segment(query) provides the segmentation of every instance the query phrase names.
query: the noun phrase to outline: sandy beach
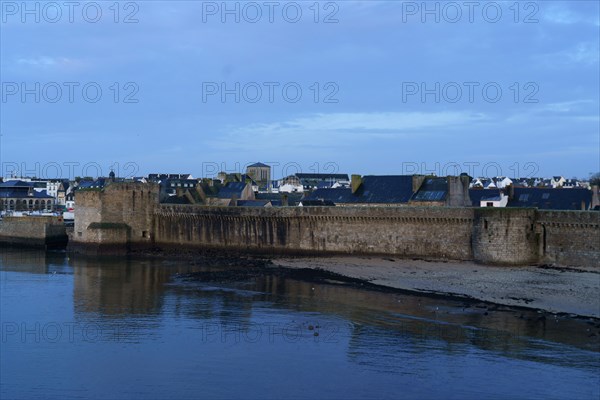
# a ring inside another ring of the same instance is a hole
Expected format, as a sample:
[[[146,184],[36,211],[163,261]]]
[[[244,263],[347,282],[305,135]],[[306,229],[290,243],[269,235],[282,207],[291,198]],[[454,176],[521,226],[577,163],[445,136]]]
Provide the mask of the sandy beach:
[[[320,269],[352,278],[360,279],[376,285],[419,293],[430,293],[471,298],[503,305],[524,307],[558,313],[574,314],[580,316],[600,318],[600,269],[568,268],[536,266],[513,267],[484,265],[467,262],[451,262],[397,259],[386,257],[332,257],[328,258],[288,258],[274,259],[273,264],[289,268],[307,268]]]

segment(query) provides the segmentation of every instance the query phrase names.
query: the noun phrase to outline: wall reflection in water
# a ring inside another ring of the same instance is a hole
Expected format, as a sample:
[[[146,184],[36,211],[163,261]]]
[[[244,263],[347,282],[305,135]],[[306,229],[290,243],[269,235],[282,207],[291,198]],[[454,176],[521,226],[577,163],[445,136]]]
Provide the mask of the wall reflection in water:
[[[118,327],[122,339],[138,341],[152,335],[156,328],[165,324],[165,317],[188,320],[193,327],[217,334],[214,329],[249,332],[258,324],[274,335],[283,335],[282,329],[302,329],[301,335],[320,335],[318,340],[340,339],[347,340],[347,355],[350,360],[376,368],[392,368],[385,360],[408,355],[419,356],[431,351],[432,342],[449,354],[465,352],[472,348],[488,351],[507,357],[545,362],[559,365],[598,364],[599,322],[554,316],[533,311],[517,310],[457,300],[365,290],[344,285],[313,283],[270,275],[254,278],[240,282],[212,283],[191,282],[177,278],[177,275],[207,269],[184,261],[124,259],[99,259],[69,256],[64,253],[4,250],[0,255],[0,265],[3,272],[72,275],[74,316],[75,320]],[[592,351],[587,360],[569,358],[552,351],[552,346],[566,345]]]

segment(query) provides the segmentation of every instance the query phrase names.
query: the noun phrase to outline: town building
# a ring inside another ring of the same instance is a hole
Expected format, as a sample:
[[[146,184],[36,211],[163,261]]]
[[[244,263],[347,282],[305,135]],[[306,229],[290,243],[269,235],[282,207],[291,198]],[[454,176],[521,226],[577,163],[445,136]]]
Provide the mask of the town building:
[[[52,212],[55,204],[55,198],[51,196],[44,190],[39,191],[35,189],[35,184],[32,182],[27,182],[19,180],[10,180],[0,184],[0,207],[4,213],[17,211],[20,212]]]
[[[258,184],[258,191],[270,191],[271,173],[271,167],[266,164],[258,162],[253,164],[249,165],[246,170],[246,175]]]

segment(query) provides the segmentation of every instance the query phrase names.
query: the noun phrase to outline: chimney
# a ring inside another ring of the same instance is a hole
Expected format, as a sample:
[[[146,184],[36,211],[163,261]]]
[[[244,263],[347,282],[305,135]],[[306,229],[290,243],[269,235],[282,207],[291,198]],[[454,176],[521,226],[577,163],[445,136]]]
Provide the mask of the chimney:
[[[355,194],[359,188],[362,184],[362,179],[360,175],[352,175],[351,178],[351,184],[352,194]]]
[[[417,192],[421,186],[424,180],[425,180],[425,176],[421,175],[413,175],[412,178],[412,190],[413,194]]]
[[[507,188],[507,189],[509,200],[512,200],[514,197],[514,184],[510,184]]]
[[[472,204],[469,191],[470,183],[472,179],[469,175],[465,174],[461,174],[460,176],[460,180],[462,185],[463,195],[463,206],[470,207]]]
[[[592,201],[590,207],[590,209],[594,209],[596,206],[600,206],[599,190],[599,186],[597,185],[593,185],[592,188]]]

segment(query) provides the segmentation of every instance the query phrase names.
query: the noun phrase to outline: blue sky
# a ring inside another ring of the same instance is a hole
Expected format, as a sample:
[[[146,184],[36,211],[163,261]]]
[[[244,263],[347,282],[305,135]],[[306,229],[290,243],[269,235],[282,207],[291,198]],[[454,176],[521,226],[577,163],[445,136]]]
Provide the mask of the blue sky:
[[[275,178],[296,171],[380,174],[468,172],[477,175],[542,176],[558,175],[583,177],[600,170],[599,69],[599,3],[595,1],[474,2],[471,9],[462,2],[340,1],[316,2],[227,2],[228,14],[223,2],[177,1],[120,2],[118,16],[113,2],[77,3],[71,10],[62,3],[29,2],[29,14],[21,2],[1,1],[0,67],[2,87],[0,124],[2,174],[17,170],[47,177],[107,174],[112,165],[123,176],[162,172],[189,172],[196,176],[209,175],[220,169],[235,171],[256,160],[273,164]]]

